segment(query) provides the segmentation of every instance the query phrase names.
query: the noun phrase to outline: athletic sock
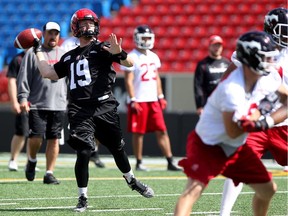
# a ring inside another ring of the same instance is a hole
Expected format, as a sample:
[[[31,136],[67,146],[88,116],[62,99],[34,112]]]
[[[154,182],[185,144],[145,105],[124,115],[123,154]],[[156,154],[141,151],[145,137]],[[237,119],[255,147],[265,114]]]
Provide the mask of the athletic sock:
[[[83,196],[87,198],[87,187],[84,187],[80,188],[79,186],[78,191],[79,198],[81,196]]]
[[[133,177],[134,179],[134,174],[132,170],[131,170],[127,173],[123,173],[123,174],[125,178],[128,182],[129,184],[131,181]]]
[[[220,216],[230,216],[231,212],[235,202],[241,191],[243,187],[243,183],[238,183],[240,184],[236,187],[234,184],[232,179],[228,179],[228,177],[225,181],[223,191],[221,203]]]

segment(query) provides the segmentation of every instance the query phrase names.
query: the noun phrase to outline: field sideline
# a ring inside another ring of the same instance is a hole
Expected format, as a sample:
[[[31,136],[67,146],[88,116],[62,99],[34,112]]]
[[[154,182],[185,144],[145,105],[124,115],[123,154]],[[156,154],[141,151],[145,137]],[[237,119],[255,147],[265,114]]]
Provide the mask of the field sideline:
[[[150,216],[173,215],[173,210],[177,199],[182,192],[186,182],[186,176],[181,172],[171,172],[166,171],[166,160],[161,157],[153,158],[145,157],[143,161],[151,171],[147,172],[140,172],[134,171],[139,180],[151,186],[155,192],[155,197],[150,199],[143,198],[135,192],[130,190],[115,165],[113,158],[106,156],[100,156],[107,168],[102,169],[96,168],[93,163],[90,163],[90,178],[88,194],[88,199],[89,203],[88,210],[82,215],[117,216]],[[0,153],[0,215],[40,215],[53,215],[57,216],[68,215],[75,215],[72,209],[74,208],[77,202],[77,191],[73,168],[75,160],[75,155],[60,154],[57,163],[55,171],[55,176],[61,181],[61,185],[45,185],[42,183],[45,170],[45,161],[44,154],[39,154],[37,167],[41,169],[36,174],[36,178],[33,182],[29,182],[25,179],[24,168],[26,161],[26,154],[21,154],[19,158],[19,172],[9,172],[7,168],[9,157],[9,153]],[[276,164],[271,160],[262,160],[268,169],[272,171],[275,180],[278,186],[278,190],[272,201],[268,216],[288,216],[288,173],[282,171],[282,167]],[[190,215],[219,215],[220,203],[224,179],[221,175],[216,178],[212,180],[199,201],[194,208],[194,212]],[[236,203],[233,209],[233,215],[247,216],[252,215],[251,205],[251,201],[253,194],[249,187],[245,186]],[[129,157],[132,166],[134,169],[135,163],[134,157]]]

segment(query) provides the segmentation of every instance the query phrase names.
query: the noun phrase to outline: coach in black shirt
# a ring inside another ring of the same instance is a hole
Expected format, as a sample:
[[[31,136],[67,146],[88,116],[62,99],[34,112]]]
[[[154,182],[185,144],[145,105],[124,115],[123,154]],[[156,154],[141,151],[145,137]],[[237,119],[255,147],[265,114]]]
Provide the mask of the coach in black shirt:
[[[209,39],[208,56],[201,60],[197,65],[194,78],[194,93],[197,111],[197,114],[201,114],[204,106],[206,103],[209,96],[215,88],[219,82],[223,74],[227,68],[230,63],[228,59],[222,56],[223,46],[223,40],[220,36],[216,35],[212,35]]]

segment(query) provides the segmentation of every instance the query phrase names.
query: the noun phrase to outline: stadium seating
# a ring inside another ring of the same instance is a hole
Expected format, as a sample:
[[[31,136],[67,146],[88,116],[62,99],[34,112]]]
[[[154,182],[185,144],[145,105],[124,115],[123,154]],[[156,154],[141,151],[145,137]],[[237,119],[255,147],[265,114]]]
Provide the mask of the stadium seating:
[[[270,9],[282,6],[285,6],[282,0],[276,0],[272,1],[266,0],[234,0],[236,1],[220,0],[216,1],[212,0],[198,0],[141,0],[135,8],[123,7],[119,10],[118,15],[109,23],[104,23],[107,25],[113,25],[113,32],[119,32],[121,36],[125,37],[123,48],[129,50],[132,48],[133,40],[131,36],[132,29],[141,24],[148,24],[154,31],[156,35],[154,50],[161,58],[162,63],[161,72],[193,72],[198,61],[207,55],[207,38],[213,34],[218,34],[225,40],[223,55],[229,58],[235,48],[237,38],[243,33],[250,30],[262,30],[264,16]]]
[[[26,28],[33,27],[41,29],[43,25],[48,21],[56,21],[62,26],[61,37],[67,37],[69,30],[69,24],[71,16],[76,10],[85,7],[89,8],[96,12],[101,19],[100,40],[106,40],[111,32],[115,32],[118,36],[123,38],[123,48],[129,51],[133,48],[133,31],[137,25],[144,24],[150,25],[156,34],[156,41],[154,50],[161,58],[162,63],[161,72],[193,72],[198,61],[207,55],[207,38],[213,34],[218,34],[225,40],[223,56],[229,57],[234,50],[236,41],[240,34],[250,30],[263,30],[263,16],[273,8],[282,6],[286,7],[284,0],[236,0],[232,1],[226,0],[208,0],[204,1],[200,0],[140,0],[136,6],[132,7],[131,0],[83,0],[79,1],[71,0],[0,0],[0,10],[1,14],[0,19],[0,72],[5,64],[9,63],[14,54],[18,52],[13,46],[14,39],[18,33]],[[118,10],[115,16],[111,15],[110,10]]]

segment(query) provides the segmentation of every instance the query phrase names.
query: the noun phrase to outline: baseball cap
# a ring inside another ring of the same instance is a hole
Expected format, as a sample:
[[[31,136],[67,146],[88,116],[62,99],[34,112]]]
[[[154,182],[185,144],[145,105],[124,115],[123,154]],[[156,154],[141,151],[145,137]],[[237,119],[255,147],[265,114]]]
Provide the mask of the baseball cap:
[[[43,27],[43,31],[56,30],[60,32],[60,26],[55,22],[50,22],[46,23]]]
[[[223,44],[223,40],[220,36],[216,35],[213,35],[209,37],[209,45],[218,43]]]

